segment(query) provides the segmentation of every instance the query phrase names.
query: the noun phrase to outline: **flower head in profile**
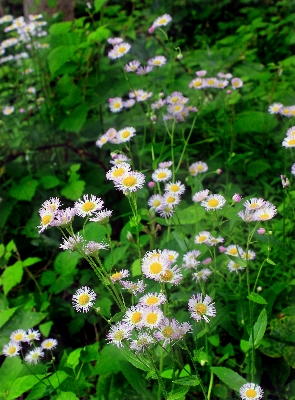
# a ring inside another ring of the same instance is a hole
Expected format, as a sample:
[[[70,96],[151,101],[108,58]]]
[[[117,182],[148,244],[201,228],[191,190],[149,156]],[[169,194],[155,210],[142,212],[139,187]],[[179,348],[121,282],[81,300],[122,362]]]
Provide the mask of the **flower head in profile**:
[[[124,280],[120,281],[120,282],[123,287],[123,289],[125,289],[127,290],[134,295],[136,295],[139,293],[143,293],[147,285],[141,280],[136,281],[138,282],[126,281],[122,281]]]
[[[225,254],[230,255],[236,257],[241,257],[243,253],[243,249],[238,245],[229,245],[226,249]]]
[[[110,277],[110,278],[113,283],[119,281],[124,278],[129,277],[130,274],[128,270],[124,269],[126,270],[121,270],[112,274]]]
[[[78,199],[77,203],[76,201],[74,207],[76,210],[76,214],[82,217],[90,216],[96,211],[100,211],[103,207],[103,202],[100,198],[93,195],[92,194],[89,200],[88,195],[89,194],[84,194],[82,199]]]
[[[57,340],[49,338],[49,339],[44,340],[41,344],[41,348],[47,350],[51,350],[55,349],[58,343]]]
[[[166,63],[166,58],[163,56],[157,56],[153,58],[148,60],[148,65],[152,66],[156,66],[161,67]]]
[[[239,391],[241,396],[242,400],[258,400],[262,398],[263,396],[263,392],[262,388],[258,385],[254,383],[246,383],[241,387]]]
[[[239,270],[240,271],[241,271],[245,269],[244,267],[235,262],[231,260],[230,260],[228,264],[228,270],[231,272],[236,272],[237,275]]]
[[[199,244],[206,243],[209,239],[211,235],[209,231],[202,231],[200,232],[199,233],[199,234],[195,236],[194,241],[195,244]]]
[[[136,73],[138,75],[146,75],[152,71],[153,70],[153,66],[149,65],[147,66],[143,66],[145,67],[140,66],[137,68]]]
[[[140,62],[136,60],[133,60],[126,64],[124,68],[126,72],[134,72],[139,68],[140,64]]]
[[[193,201],[197,203],[198,202],[200,202],[204,200],[208,197],[209,193],[209,191],[210,190],[206,189],[195,193],[192,198]]]
[[[272,219],[276,214],[277,212],[276,207],[272,205],[268,205],[261,207],[259,210],[255,211],[253,215],[253,219],[256,221],[264,221]]]
[[[26,335],[26,343],[27,341],[30,345],[34,343],[32,342],[35,340],[40,340],[40,336],[41,336],[40,332],[38,330],[28,329],[28,331]]]
[[[208,324],[209,322],[209,318],[207,317],[215,317],[216,315],[216,310],[214,306],[215,303],[212,303],[212,299],[207,295],[205,297],[203,301],[202,298],[202,294],[198,293],[196,296],[194,295],[191,297],[188,303],[189,308],[188,306],[190,313],[191,311],[191,317],[197,321],[199,321],[203,318]]]
[[[132,340],[130,344],[130,349],[136,352],[134,353],[136,354],[142,352],[144,353],[146,349],[148,349],[154,342],[154,340],[152,336],[145,332],[140,332],[138,335],[138,336],[137,340]]]
[[[209,195],[206,199],[201,202],[201,206],[205,208],[206,211],[221,209],[225,203],[226,201],[224,197],[218,194],[211,194],[213,195]]]
[[[150,307],[157,306],[164,304],[167,300],[166,296],[162,293],[148,293],[139,299],[139,304]]]
[[[273,104],[269,106],[268,110],[270,114],[278,114],[280,110],[283,106],[283,104],[279,103],[273,103]]]
[[[176,264],[174,267],[164,270],[159,276],[158,281],[161,283],[169,283],[173,285],[178,285],[181,281],[183,277],[181,272],[179,268],[178,268]]]
[[[40,358],[44,357],[44,353],[42,348],[40,347],[36,347],[36,348],[28,352],[25,357],[25,361],[30,364],[36,364],[39,362]]]
[[[121,38],[115,37],[117,38],[111,38],[107,39],[108,43],[114,46],[123,42],[123,39]]]
[[[88,312],[89,310],[93,305],[96,298],[96,296],[95,292],[88,287],[87,286],[83,286],[83,287],[78,289],[75,293],[72,299],[72,304],[76,311],[80,312],[81,310],[84,314],[84,312]]]
[[[209,278],[208,277],[213,273],[207,268],[204,269],[192,274],[193,279],[194,279],[198,282],[202,280],[205,281]]]
[[[75,215],[76,215],[76,210],[77,209],[68,207],[69,208],[67,208],[63,210],[57,210],[54,216],[54,220],[50,223],[50,226],[56,226],[65,227],[69,225],[72,221],[73,220]]]
[[[8,344],[4,345],[3,349],[2,350],[2,354],[6,356],[7,357],[11,358],[19,355],[19,353],[21,349],[21,347],[19,343],[14,341],[10,341]]]
[[[91,256],[96,257],[98,254],[100,249],[101,250],[108,250],[109,248],[109,244],[104,242],[100,242],[100,243],[94,241],[90,241],[86,244],[84,244],[82,248],[85,254]]]
[[[64,250],[76,251],[79,247],[79,244],[84,242],[84,240],[83,236],[79,233],[76,235],[74,235],[68,238],[69,239],[61,238],[63,239],[63,243],[59,246]]]
[[[53,220],[55,215],[55,211],[51,208],[47,209],[41,209],[39,210],[39,214],[41,218],[40,225],[36,227],[40,229],[39,230],[38,233],[42,233],[48,226],[50,226]]]
[[[189,171],[192,176],[196,176],[200,173],[203,173],[207,171],[208,169],[208,165],[205,163],[201,161],[194,163],[189,167]]]
[[[172,17],[168,14],[165,14],[159,17],[154,21],[152,25],[149,29],[149,33],[153,33],[156,28],[163,26],[165,26],[172,21]]]

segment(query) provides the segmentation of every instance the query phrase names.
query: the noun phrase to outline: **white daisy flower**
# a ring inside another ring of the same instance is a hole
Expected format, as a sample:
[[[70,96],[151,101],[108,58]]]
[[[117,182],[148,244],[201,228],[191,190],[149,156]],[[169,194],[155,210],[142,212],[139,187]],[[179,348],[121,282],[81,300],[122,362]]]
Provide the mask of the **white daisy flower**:
[[[178,181],[174,183],[170,182],[165,185],[165,191],[168,192],[179,195],[183,194],[185,191],[185,185],[181,184],[181,183],[182,182]]]
[[[248,250],[248,253],[247,253],[244,251],[242,251],[241,258],[245,259],[254,260],[256,256],[256,253],[254,251]]]
[[[293,136],[288,136],[283,140],[282,145],[282,146],[286,148],[290,148],[295,147],[295,137]]]
[[[157,194],[156,195],[152,195],[148,200],[148,206],[153,209],[158,210],[160,206],[161,208],[162,202],[162,196]]]
[[[161,162],[158,164],[158,168],[168,168],[173,165],[173,162],[171,161],[163,161],[165,162]]]
[[[13,113],[14,111],[14,107],[12,106],[5,106],[3,110],[2,111],[3,114],[5,115],[9,115]]]
[[[134,72],[139,68],[140,64],[140,62],[136,60],[134,60],[126,64],[124,68],[126,72]]]
[[[26,342],[27,342],[31,345],[34,340],[40,340],[41,333],[38,330],[28,329],[28,331],[26,335]]]
[[[214,306],[215,303],[211,303],[212,299],[207,295],[205,297],[203,301],[202,300],[202,295],[203,294],[199,293],[195,296],[194,294],[189,300],[188,305],[189,310],[191,313],[191,317],[197,321],[199,321],[203,318],[208,324],[209,322],[209,318],[207,317],[215,317],[216,315],[216,310]]]
[[[130,276],[130,275],[129,271],[125,269],[126,270],[121,270],[112,274],[110,277],[110,278],[113,283],[117,281],[121,281],[120,280]]]
[[[153,22],[153,26],[156,28],[161,26],[165,26],[172,21],[172,17],[168,14],[165,14],[159,17]]]
[[[139,293],[143,293],[147,285],[141,280],[136,281],[138,282],[124,281],[123,280],[119,283],[124,287],[122,288],[127,290],[134,295],[136,295]]]
[[[253,219],[257,221],[264,221],[272,219],[275,216],[277,212],[275,207],[273,206],[263,206],[253,214]]]
[[[295,163],[294,163],[291,168],[291,173],[294,177],[295,175]]]
[[[279,103],[273,103],[273,104],[269,106],[268,110],[270,114],[278,114],[280,109],[283,107],[283,104]]]
[[[78,312],[82,311],[84,314],[84,312],[88,312],[89,310],[93,305],[96,298],[96,296],[95,292],[88,287],[87,286],[83,286],[83,287],[78,289],[75,293],[72,298],[72,304],[76,311]]]
[[[25,358],[24,358],[27,363],[32,364],[37,364],[40,359],[40,358],[44,357],[44,353],[42,348],[40,347],[36,347],[36,348],[30,351],[26,354]]]
[[[24,343],[26,340],[26,335],[27,335],[25,330],[19,329],[11,333],[10,337],[11,341],[15,342],[19,342],[18,343],[23,341]]]
[[[262,398],[263,396],[263,392],[262,388],[258,385],[254,383],[246,383],[241,387],[239,391],[241,396],[242,400],[258,400]]]
[[[289,107],[281,107],[279,110],[279,114],[284,115],[282,116],[290,117],[292,116],[291,112],[291,108]]]
[[[214,210],[222,208],[226,201],[224,197],[218,194],[211,194],[213,195],[209,195],[206,199],[201,202],[201,206],[205,208],[206,211]]]
[[[96,211],[100,211],[103,207],[103,203],[102,199],[93,195],[92,194],[89,200],[88,195],[89,194],[84,194],[83,196],[83,200],[81,199],[77,199],[79,200],[75,202],[74,207],[76,210],[77,215],[81,216],[82,217],[90,216]]]
[[[166,64],[166,60],[167,61],[165,57],[163,56],[157,56],[153,58],[148,60],[148,65],[152,66],[156,66],[161,67],[165,64]]]
[[[145,67],[139,66],[138,69],[136,70],[136,74],[139,75],[146,75],[152,71],[153,69],[153,67],[149,65],[150,66],[143,66]]]
[[[206,281],[208,278],[212,273],[209,268],[206,268],[204,269],[192,274],[193,279],[195,279],[198,283],[201,280]]]
[[[41,229],[37,232],[41,233],[49,226],[50,226],[54,218],[55,214],[55,213],[52,209],[48,208],[50,209],[41,209],[39,210],[39,214],[41,218],[40,225],[36,227]]]
[[[108,138],[107,135],[104,135],[100,136],[98,140],[97,139],[95,143],[97,147],[102,148],[102,146],[108,142]]]
[[[45,201],[41,206],[40,210],[43,209],[48,210],[48,209],[55,212],[56,211],[57,211],[62,204],[58,198],[50,198],[50,199]]]
[[[152,177],[153,181],[158,182],[164,182],[171,179],[172,175],[172,171],[167,168],[158,168],[153,172]]]
[[[108,250],[109,248],[109,244],[107,243],[102,242],[100,243],[93,241],[89,241],[88,243],[83,245],[82,249],[86,255],[93,256],[95,256],[94,257],[98,255],[99,250]]]
[[[72,221],[74,217],[76,214],[76,210],[77,209],[68,207],[69,208],[67,208],[63,210],[57,210],[55,214],[54,215],[54,219],[50,224],[50,226],[56,226],[65,227],[69,225]]]
[[[18,356],[21,349],[21,347],[19,343],[14,341],[10,341],[8,344],[4,345],[3,349],[2,350],[2,354],[6,356],[11,358],[15,356]]]
[[[162,197],[162,204],[165,205],[170,205],[175,206],[180,203],[181,199],[180,200],[180,195],[169,192],[166,192]]]
[[[152,92],[146,92],[142,90],[138,90],[136,96],[136,100],[139,102],[144,101],[150,98],[153,94]]]
[[[117,144],[117,140],[116,136],[117,132],[115,128],[111,128],[102,136],[106,136],[108,141],[111,143],[116,144]]]
[[[225,254],[230,255],[236,257],[241,257],[243,253],[243,249],[238,245],[230,245],[226,247],[226,249]]]
[[[189,87],[192,88],[200,90],[200,89],[204,88],[204,80],[201,78],[195,78],[197,79],[193,79],[189,84]]]
[[[232,86],[233,90],[237,89],[243,86],[243,81],[239,78],[233,78],[231,81]]]
[[[196,71],[196,73],[195,73],[198,77],[202,77],[206,76],[207,72],[206,70],[198,70],[200,71]]]
[[[125,173],[119,178],[114,181],[114,184],[117,189],[121,190],[126,194],[137,191],[143,187],[145,180],[145,175],[140,172],[139,172],[130,171]]]
[[[159,109],[163,107],[166,103],[166,100],[160,99],[156,101],[151,104],[151,108],[154,110],[155,109]]]
[[[121,43],[115,45],[113,49],[108,53],[108,57],[112,59],[115,59],[123,57],[126,53],[128,53],[131,48],[131,45],[127,43],[123,42],[119,42]]]
[[[173,205],[165,204],[163,204],[156,210],[162,218],[169,218],[173,216],[175,212]]]
[[[111,38],[107,39],[108,43],[114,46],[115,45],[119,44],[123,42],[123,39],[121,38],[115,37],[117,38]]]
[[[167,299],[165,295],[161,293],[148,293],[139,299],[139,304],[150,307],[155,306],[159,306],[163,304],[167,301]]]
[[[236,272],[237,275],[239,270],[240,271],[246,269],[237,263],[231,260],[230,260],[228,264],[228,270],[231,272]]]
[[[199,172],[200,173],[203,173],[207,171],[208,169],[208,165],[205,163],[201,161],[194,163],[189,167],[189,171],[192,176],[197,176]]]
[[[209,231],[202,231],[197,235],[195,236],[194,241],[195,244],[199,244],[206,243],[209,239],[211,235]]]
[[[220,89],[223,89],[228,86],[229,82],[228,80],[220,80],[217,82],[217,86],[216,87]]]
[[[206,189],[195,193],[192,198],[193,201],[197,203],[198,202],[200,202],[204,200],[208,197],[209,193],[209,191],[210,190]]]
[[[142,352],[144,353],[146,349],[150,347],[154,342],[154,339],[148,333],[142,332],[138,334],[138,339],[136,340],[132,340],[130,343],[130,349],[134,351],[135,351],[136,354],[140,352]]]
[[[152,258],[151,260],[147,260],[143,262],[142,267],[142,273],[147,277],[151,279],[158,280],[160,276],[160,274],[170,267],[170,263],[167,259],[167,258],[162,256]]]
[[[120,112],[123,108],[123,102],[122,98],[117,97],[115,98],[109,99],[109,103],[110,111],[114,113],[116,112]]]
[[[51,350],[55,349],[58,344],[57,340],[49,338],[49,339],[44,340],[41,344],[41,348],[47,350]]]
[[[159,326],[160,323],[164,316],[162,311],[156,307],[149,307],[145,309],[143,316],[143,326],[150,329],[153,329]]]
[[[125,101],[124,100],[123,105],[125,108],[129,108],[133,107],[136,102],[134,99],[129,99]]]
[[[213,87],[213,88],[217,87],[218,81],[216,78],[212,77],[204,79],[204,86],[207,87]]]
[[[242,204],[246,207],[246,210],[256,210],[262,207],[265,203],[264,199],[260,198],[251,198],[250,200],[244,201],[246,202]]]
[[[174,267],[166,269],[166,270],[162,272],[159,276],[158,281],[162,283],[169,283],[173,285],[178,285],[181,281],[183,277],[179,268],[177,267],[179,266],[174,266]]]
[[[129,164],[125,162],[118,163],[120,164],[115,165],[107,172],[106,177],[109,180],[116,180],[120,178],[126,173],[132,170]]]
[[[68,238],[69,239],[62,238],[63,240],[63,242],[59,247],[64,250],[69,250],[72,252],[77,250],[78,248],[79,250],[79,243],[83,243],[84,241],[84,240],[83,236],[78,233],[78,234]]]
[[[178,257],[179,257],[179,253],[176,251],[172,250],[164,249],[162,253],[163,257],[167,258],[168,261],[172,263],[174,263],[176,262]]]
[[[295,126],[294,126],[290,128],[289,128],[286,133],[287,136],[290,137],[294,137],[295,135]]]
[[[133,328],[127,324],[120,322],[115,325],[112,326],[109,332],[106,336],[108,343],[114,344],[119,348],[123,348],[124,347],[122,342],[130,338]]]
[[[174,340],[178,339],[178,332],[180,328],[180,324],[179,323],[176,319],[172,318],[170,322],[168,318],[163,318],[157,330],[154,334],[155,338],[159,341],[164,341],[162,345],[164,347],[165,347],[169,344],[171,344]]]
[[[143,325],[143,317],[145,309],[139,305],[135,306],[133,306],[129,309],[126,312],[124,317],[122,321],[133,328],[140,329]]]
[[[135,136],[135,132],[136,132],[135,128],[131,127],[127,127],[122,129],[117,132],[116,137],[119,143],[123,143],[125,142],[130,141],[131,138]]]
[[[245,213],[244,211],[237,212],[239,213],[236,214],[246,222],[250,222],[254,221],[253,216],[253,212],[250,212],[252,211],[246,209]]]

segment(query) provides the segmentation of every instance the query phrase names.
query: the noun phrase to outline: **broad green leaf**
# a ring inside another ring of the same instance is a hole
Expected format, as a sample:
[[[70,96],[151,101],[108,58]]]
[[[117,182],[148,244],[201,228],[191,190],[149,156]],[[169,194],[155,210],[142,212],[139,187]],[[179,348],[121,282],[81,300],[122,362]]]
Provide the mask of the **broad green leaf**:
[[[202,214],[203,216],[203,209],[202,209],[198,207],[198,208],[194,205],[193,205],[183,209],[177,211],[177,216],[181,225],[188,224],[195,224],[196,222],[199,218],[199,214]]]
[[[240,342],[240,346],[242,351],[246,354],[249,349],[249,341],[243,340],[243,338]]]
[[[52,25],[51,25],[49,29],[49,33],[52,35],[60,35],[66,33],[68,33],[70,30],[72,25],[72,21],[67,21],[65,22],[59,22]]]
[[[122,353],[121,354],[121,349],[118,349],[116,345],[109,344],[104,347],[100,353],[99,361],[98,362],[95,368],[95,372],[100,375],[104,374],[113,373],[115,374],[121,371],[121,366],[120,361],[125,359]]]
[[[216,347],[219,346],[220,342],[219,334],[215,334],[217,335],[213,335],[209,337],[208,336],[208,341],[214,346]]]
[[[104,41],[110,36],[110,31],[103,26],[100,26],[96,31],[89,34],[87,38],[88,41],[95,41],[99,42]]]
[[[41,276],[40,281],[41,285],[44,286],[52,285],[57,279],[57,277],[55,273],[53,271],[49,270],[48,271],[44,271]]]
[[[186,377],[184,377],[173,381],[173,383],[184,386],[195,386],[200,384],[200,382],[198,378],[194,375]]]
[[[65,250],[65,251],[58,253],[53,265],[56,272],[63,276],[70,275],[72,274],[78,263],[81,256],[79,253],[75,252],[70,252],[70,250]]]
[[[95,12],[99,12],[104,3],[106,3],[106,0],[94,0],[94,6]]]
[[[38,400],[44,397],[47,392],[46,388],[48,388],[42,383],[40,382],[34,386],[26,398],[26,400]],[[64,380],[65,381],[68,376],[65,371],[61,370],[59,370],[48,378],[53,388],[58,388],[60,384],[62,384]]]
[[[179,378],[187,377],[190,376],[191,372],[191,366],[188,364],[186,364],[181,371],[179,375]]]
[[[241,388],[241,386],[248,382],[236,372],[235,372],[230,369],[223,367],[211,367],[211,371],[223,382],[230,388],[237,391]]]
[[[40,185],[43,186],[44,189],[51,189],[59,185],[60,183],[60,181],[56,176],[52,175],[45,175],[41,177],[39,183],[40,181]]]
[[[2,311],[1,310],[0,317],[0,328],[6,323],[19,307],[16,307],[9,309]]]
[[[39,325],[39,329],[43,336],[48,337],[52,326],[53,325],[53,321],[49,321],[47,322]]]
[[[63,275],[58,278],[55,283],[50,286],[48,290],[51,293],[57,294],[60,293],[71,286],[74,280],[73,276],[68,274],[67,275]]]
[[[79,398],[72,392],[59,392],[59,393],[56,398],[56,400],[79,400]]]
[[[236,115],[236,118],[234,124],[234,128],[235,132],[239,134],[252,133],[261,133],[269,131],[275,128],[278,124],[277,120],[270,115],[264,112],[258,111],[245,111]]]
[[[85,239],[88,241],[92,241],[101,242],[105,240],[106,238],[106,231],[105,227],[95,222],[88,222],[85,228]],[[81,230],[80,232],[81,236],[83,233]]]
[[[99,313],[108,318],[110,317],[110,313],[111,307],[113,303],[113,301],[106,297],[104,297],[99,300],[95,302],[95,306],[98,307],[100,307],[100,309]]]
[[[161,377],[167,379],[172,379],[174,371],[173,369],[168,369],[161,372]],[[177,373],[178,373],[178,369],[177,371],[174,372]]]
[[[6,398],[6,392],[9,392],[9,390],[14,381],[17,379],[23,368],[22,362],[20,358],[18,357],[10,358],[6,357],[0,369],[0,398]]]
[[[63,118],[63,119],[59,126],[60,129],[63,129],[68,132],[72,132],[79,133],[83,126],[87,118],[87,116],[89,109],[89,105],[85,104],[80,104],[72,110],[71,114]]]
[[[251,292],[247,297],[249,300],[259,304],[267,304],[266,300],[261,296],[254,292]]]
[[[72,352],[69,355],[66,362],[67,366],[69,366],[71,368],[75,369],[75,368],[79,363],[81,351],[84,350],[81,348],[77,348],[79,349],[76,349]]]
[[[131,270],[132,277],[135,277],[141,275],[141,263],[139,259],[137,259],[132,263]]]
[[[6,296],[9,291],[19,283],[21,282],[23,274],[23,269],[22,262],[18,261],[14,264],[6,268],[0,278],[0,283],[3,287],[4,295]]]
[[[176,400],[183,397],[188,392],[190,388],[186,386],[184,386],[177,389],[176,389],[172,391],[169,393],[168,394],[167,400]]]
[[[135,367],[131,364],[125,360],[121,360],[120,362],[121,368],[121,370],[124,376],[129,383],[138,394],[140,394],[140,398],[150,400],[151,396],[146,386],[146,382],[136,367]]]
[[[270,164],[266,161],[262,159],[258,160],[256,160],[252,162],[250,162],[247,166],[247,173],[250,177],[254,177],[255,178],[260,174],[271,168]]]
[[[107,269],[105,270],[110,270],[112,266],[116,265],[123,257],[129,246],[129,244],[126,245],[121,247],[118,247],[114,249],[112,255],[111,253],[105,258],[104,267]]]
[[[30,257],[26,259],[23,262],[23,266],[28,267],[35,264],[36,263],[40,261],[41,261],[41,259],[37,257]]]
[[[68,46],[64,45],[63,46],[59,46],[55,48],[51,51],[47,57],[50,73],[54,78],[55,74],[59,69],[62,66],[71,58],[72,58],[75,52],[75,46],[73,45]]]
[[[81,357],[80,357],[82,362],[89,362],[98,360],[99,356],[98,350],[99,346],[99,344],[100,343],[96,342],[91,345],[86,346],[82,349],[81,353]]]
[[[8,392],[8,396],[5,396],[5,399],[10,400],[16,399],[18,398],[24,393],[29,390],[38,383],[39,383],[39,379],[43,379],[43,375],[38,375],[36,376],[32,375],[29,375],[18,378],[12,382]]]
[[[81,197],[84,191],[85,186],[85,182],[81,180],[77,180],[77,181],[68,184],[61,190],[61,194],[68,199],[75,201],[79,199],[79,197]]]
[[[249,339],[249,347],[252,347],[254,341],[254,347],[257,348],[260,344],[263,338],[266,329],[267,323],[267,314],[265,309],[263,309],[260,314],[258,318],[256,323],[254,325],[254,340],[253,342],[252,332]]]
[[[31,201],[32,199],[35,194],[37,187],[39,183],[37,180],[32,179],[32,177],[28,176],[21,179],[21,181],[17,183],[13,183],[11,188],[9,191],[9,195],[14,198],[18,200]]]

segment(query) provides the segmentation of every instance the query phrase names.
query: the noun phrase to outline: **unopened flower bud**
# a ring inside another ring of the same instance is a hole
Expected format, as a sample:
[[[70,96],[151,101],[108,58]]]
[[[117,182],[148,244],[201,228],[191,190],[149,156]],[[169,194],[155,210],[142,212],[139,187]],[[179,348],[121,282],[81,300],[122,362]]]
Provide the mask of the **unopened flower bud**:
[[[283,188],[288,188],[290,185],[289,179],[286,177],[285,180],[283,175],[280,175],[281,180]]]
[[[222,173],[222,169],[218,169],[217,168],[216,173],[220,175]]]
[[[257,231],[258,234],[261,235],[265,234],[266,230],[263,228],[259,228]]]
[[[233,92],[231,90],[227,90],[227,94],[231,94]]]
[[[237,192],[232,198],[233,201],[238,203],[239,202],[243,199],[242,198]]]
[[[206,259],[201,263],[204,265],[210,264],[212,262],[212,258],[208,258]]]
[[[258,286],[257,289],[258,292],[261,292],[263,290],[261,286]]]
[[[155,183],[152,181],[148,182],[149,189],[150,188],[154,188]]]
[[[222,253],[226,251],[226,247],[222,246],[219,246],[219,251]]]
[[[134,243],[135,243],[135,241],[132,234],[128,231],[126,237],[129,242]]]
[[[117,153],[112,152],[111,155],[111,156],[113,159],[117,159],[118,157]]]
[[[179,60],[183,59],[183,55],[184,54],[180,53],[175,57]]]
[[[156,232],[161,231],[161,229],[162,229],[160,224],[157,224],[156,226],[156,230],[155,228]]]
[[[95,308],[95,311],[98,313],[102,312],[101,311],[101,309],[102,308],[99,307]]]

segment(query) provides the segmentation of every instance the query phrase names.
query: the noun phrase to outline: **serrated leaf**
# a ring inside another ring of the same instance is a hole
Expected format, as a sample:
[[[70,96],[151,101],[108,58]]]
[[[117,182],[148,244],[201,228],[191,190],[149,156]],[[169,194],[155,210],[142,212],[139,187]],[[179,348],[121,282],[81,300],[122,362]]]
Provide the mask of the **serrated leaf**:
[[[39,383],[39,380],[43,378],[43,375],[35,375],[37,376],[32,375],[29,375],[18,378],[12,382],[13,384],[11,385],[7,396],[5,396],[5,399],[9,400],[13,400],[18,398],[24,393],[29,390],[38,383]]]
[[[211,367],[211,371],[223,382],[230,388],[237,391],[241,388],[241,386],[247,383],[246,379],[245,379],[235,372],[230,369],[223,367]]]
[[[39,182],[43,187],[45,189],[51,189],[59,185],[60,183],[60,181],[56,176],[52,175],[45,175],[41,177]]]
[[[200,381],[196,376],[192,375],[193,376],[184,377],[173,381],[173,383],[184,386],[195,386],[200,384]]]
[[[6,323],[19,307],[16,307],[1,311],[0,316],[0,328]]]
[[[70,353],[67,359],[66,364],[71,368],[75,369],[75,368],[79,363],[81,351],[84,349],[80,348],[77,348],[79,349],[75,349],[74,351]]]
[[[18,261],[14,264],[6,268],[0,278],[0,285],[4,285],[3,286],[4,295],[6,296],[9,291],[19,283],[21,282],[23,274],[23,266],[21,261]]]
[[[89,106],[86,104],[81,104],[76,107],[72,110],[71,114],[63,118],[63,119],[59,126],[60,129],[63,129],[68,132],[72,132],[79,133],[83,126],[86,120],[89,109]]]
[[[266,329],[267,323],[267,314],[265,309],[263,309],[258,318],[256,323],[254,325],[254,347],[257,348],[260,344],[262,340]],[[252,347],[253,345],[253,340],[252,335],[251,333],[249,340],[249,347]]]
[[[176,400],[182,397],[188,392],[190,388],[186,386],[184,386],[178,389],[174,390],[168,394],[167,400]]]
[[[53,265],[54,266],[54,270],[61,275],[65,276],[67,275],[71,275],[76,267],[81,257],[81,255],[76,252],[70,252],[70,250],[65,250],[57,255]]]
[[[87,38],[88,41],[94,41],[98,42],[105,41],[110,35],[110,31],[106,28],[104,26],[100,26],[96,31],[89,34]]]
[[[121,368],[122,373],[126,379],[133,388],[139,395],[140,393],[140,398],[150,400],[151,397],[149,391],[147,390],[146,383],[145,379],[143,378],[137,368],[136,368],[131,364],[125,360],[120,360]]]
[[[37,187],[39,183],[37,180],[32,179],[32,177],[28,176],[23,178],[20,182],[16,183],[14,183],[9,191],[9,195],[14,198],[18,200],[31,201],[33,197],[35,194]]]
[[[59,392],[59,393],[56,398],[56,400],[79,400],[79,398],[72,392]]]
[[[91,345],[86,346],[82,349],[81,354],[81,360],[84,362],[88,362],[95,361],[99,359],[99,354],[98,352],[99,344],[100,343],[96,342]]]
[[[251,292],[247,297],[249,300],[259,304],[265,304],[263,305],[267,304],[266,300],[260,295],[254,292]]]
[[[54,78],[55,74],[59,69],[61,67],[70,59],[72,58],[75,52],[75,46],[73,45],[68,45],[70,46],[62,45],[64,46],[59,46],[55,48],[51,51],[47,57],[50,73]]]

